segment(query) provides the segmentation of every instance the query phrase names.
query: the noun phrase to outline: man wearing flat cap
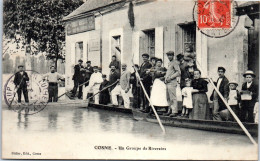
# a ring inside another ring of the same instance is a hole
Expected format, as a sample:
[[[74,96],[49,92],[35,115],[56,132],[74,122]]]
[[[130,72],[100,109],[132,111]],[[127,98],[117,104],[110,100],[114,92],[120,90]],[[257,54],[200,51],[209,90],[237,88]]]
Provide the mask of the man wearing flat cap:
[[[253,71],[249,70],[243,74],[244,79],[245,77],[246,82],[242,84],[241,95],[241,121],[244,122],[248,122],[252,123],[254,122],[254,118],[253,113],[255,104],[258,100],[258,86],[253,80],[255,77],[256,76]],[[247,95],[246,100],[244,96]]]
[[[140,74],[141,80],[148,95],[150,98],[150,90],[152,83],[152,76],[150,72],[152,65],[149,61],[149,55],[147,53],[143,53],[145,54],[142,54],[143,62],[140,67]],[[145,112],[151,112],[148,110],[150,110],[149,106],[149,102],[146,97],[142,88],[141,93],[141,110],[143,110]]]
[[[178,78],[181,74],[181,71],[179,65],[179,63],[175,60],[174,59],[174,52],[172,51],[170,51],[166,53],[168,58],[170,62],[169,62],[167,71],[165,77],[165,81],[167,89],[168,100],[169,106],[168,112],[165,114],[166,116],[177,117],[178,112],[177,101],[176,88],[177,90],[177,76]]]
[[[79,83],[82,78],[82,71],[84,70],[84,66],[82,64],[83,61],[80,59],[79,61],[78,59],[78,64],[74,66],[74,74],[72,79],[74,82],[74,86],[72,92],[72,97],[75,97]],[[79,98],[81,98],[82,94],[82,85],[79,89],[78,99]]]
[[[227,70],[223,67],[218,67],[218,71],[219,79],[218,77],[217,82],[214,82],[214,83],[219,91],[223,97],[227,100],[229,91],[229,85],[228,87],[229,81],[225,76],[225,71]],[[220,121],[222,120],[220,116],[219,112],[226,109],[227,108],[226,106],[215,90],[213,90],[213,92],[210,98],[213,103],[213,107],[212,111],[213,115],[213,120],[217,120]]]
[[[180,87],[182,90],[185,86],[185,79],[188,78],[189,78],[187,68],[188,64],[184,59],[184,55],[182,54],[178,54],[177,57],[177,61],[179,62],[179,66],[181,71],[180,83]]]
[[[87,66],[85,68],[85,72],[86,74],[85,79],[83,83],[87,81],[89,81],[89,80],[91,76],[94,71],[92,66],[91,65],[91,61],[88,61],[86,62]],[[89,83],[86,83],[85,86],[88,86]]]
[[[29,103],[28,94],[27,85],[26,81],[30,81],[29,80],[28,74],[24,71],[23,67],[24,67],[23,65],[19,65],[18,68],[19,71],[15,74],[14,80],[15,88],[17,89],[18,99],[18,104],[22,103],[21,102],[21,95],[23,91],[24,98],[26,103]]]

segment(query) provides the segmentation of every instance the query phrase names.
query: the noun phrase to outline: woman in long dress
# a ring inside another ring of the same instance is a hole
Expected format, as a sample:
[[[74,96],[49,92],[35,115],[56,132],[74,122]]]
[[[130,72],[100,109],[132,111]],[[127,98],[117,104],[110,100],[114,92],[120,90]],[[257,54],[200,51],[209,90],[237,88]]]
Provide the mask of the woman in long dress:
[[[206,94],[206,93],[208,90],[207,86],[208,82],[201,78],[201,72],[197,69],[195,70],[194,71],[194,78],[192,81],[192,85],[193,89],[192,92],[192,96],[193,108],[191,113],[190,114],[190,118],[193,119],[197,119],[204,120],[209,119],[209,109],[208,98]]]
[[[157,108],[158,107],[167,107],[168,105],[167,97],[166,84],[164,82],[164,77],[166,73],[166,68],[164,67],[162,67],[162,59],[157,59],[155,69],[153,71],[153,78],[154,82],[152,88],[151,95],[150,99],[152,104]]]

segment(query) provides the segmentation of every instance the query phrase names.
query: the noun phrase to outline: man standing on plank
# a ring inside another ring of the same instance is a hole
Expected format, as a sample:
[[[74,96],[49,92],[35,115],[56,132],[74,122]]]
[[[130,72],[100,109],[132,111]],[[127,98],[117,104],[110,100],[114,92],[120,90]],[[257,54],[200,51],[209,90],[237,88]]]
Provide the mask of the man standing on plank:
[[[89,85],[86,87],[85,88],[83,94],[83,100],[86,100],[87,98],[88,93],[91,91],[93,91],[93,94],[95,94],[99,92],[99,90],[100,86],[103,81],[102,74],[98,71],[98,67],[96,66],[95,66],[92,68],[94,69],[94,73],[91,76],[89,81]],[[95,104],[99,104],[99,94],[98,94],[97,95],[96,94],[94,98],[95,100]]]
[[[25,101],[28,105],[29,101],[28,96],[27,84],[26,81],[30,81],[29,80],[28,74],[24,71],[23,67],[24,67],[23,65],[19,65],[18,67],[19,71],[15,74],[14,81],[15,87],[17,91],[18,97],[18,104],[21,104],[21,97],[22,91],[24,96]]]
[[[150,93],[152,82],[152,76],[150,72],[151,67],[152,69],[152,65],[149,61],[149,55],[147,53],[143,53],[145,54],[142,54],[143,62],[140,67],[140,77],[146,91],[149,97],[150,97]],[[141,110],[144,112],[150,112],[149,102],[144,93],[143,88],[141,91]]]
[[[172,51],[170,51],[166,53],[168,58],[170,62],[169,62],[167,71],[165,77],[165,81],[167,89],[168,99],[169,104],[170,106],[166,115],[169,116],[169,115],[172,117],[176,117],[178,113],[177,100],[176,90],[177,86],[177,76],[178,78],[181,74],[181,71],[179,65],[179,63],[175,60],[174,59],[174,52]]]
[[[78,63],[79,64],[75,65],[74,70],[74,74],[72,80],[74,80],[74,86],[72,92],[72,97],[75,97],[77,90],[77,89],[79,85],[80,80],[82,76],[82,70],[84,70],[84,68],[82,64],[83,61],[80,59],[79,61],[78,59]],[[80,88],[79,89],[79,93],[78,98],[82,97],[81,96],[82,91],[82,87]]]
[[[229,85],[228,87],[229,81],[225,76],[225,71],[227,70],[223,67],[218,67],[218,73],[219,77],[216,83],[215,81],[214,83],[219,91],[223,97],[227,100],[229,91]],[[213,120],[217,120],[220,121],[222,120],[219,112],[226,109],[226,105],[224,103],[220,98],[215,90],[214,90],[210,98],[213,103],[213,111],[212,109],[213,116]]]
[[[51,72],[46,74],[42,76],[43,80],[47,80],[49,85],[48,88],[49,98],[48,102],[57,102],[58,100],[58,81],[60,80],[64,80],[65,78],[60,74],[55,71],[56,70],[54,66],[51,66]]]

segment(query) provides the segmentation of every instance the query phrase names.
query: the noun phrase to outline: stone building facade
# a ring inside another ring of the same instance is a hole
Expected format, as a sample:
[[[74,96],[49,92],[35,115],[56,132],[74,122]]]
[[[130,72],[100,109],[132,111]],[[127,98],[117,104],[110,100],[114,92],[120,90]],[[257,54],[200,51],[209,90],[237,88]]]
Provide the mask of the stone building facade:
[[[134,10],[135,26],[132,30],[130,26],[128,17],[129,1],[123,0],[87,0],[83,5],[64,18],[66,25],[66,88],[70,90],[73,86],[72,76],[74,71],[73,68],[78,59],[83,59],[85,64],[87,60],[92,61],[92,65],[96,65],[101,66],[103,74],[109,74],[109,65],[112,55],[117,55],[118,60],[122,63],[126,63],[132,71],[132,57],[135,64],[141,64],[141,56],[144,52],[162,59],[166,68],[168,63],[166,52],[171,50],[178,54],[183,52],[186,44],[192,44],[196,52],[196,58],[202,71],[204,77],[208,75],[215,80],[218,78],[217,71],[218,66],[222,66],[226,68],[226,76],[230,79],[235,80],[241,85],[244,80],[242,75],[248,68],[248,53],[249,49],[248,30],[245,26],[252,21],[248,15],[240,15],[238,23],[234,31],[230,34],[222,38],[211,38],[204,35],[197,29],[196,24],[193,19],[193,10],[195,3],[191,0],[180,1],[176,0],[170,0],[166,1],[162,0],[138,0],[132,1],[134,5],[133,10]],[[256,65],[252,68],[259,68],[259,61],[255,60]],[[259,76],[257,72],[257,80]]]

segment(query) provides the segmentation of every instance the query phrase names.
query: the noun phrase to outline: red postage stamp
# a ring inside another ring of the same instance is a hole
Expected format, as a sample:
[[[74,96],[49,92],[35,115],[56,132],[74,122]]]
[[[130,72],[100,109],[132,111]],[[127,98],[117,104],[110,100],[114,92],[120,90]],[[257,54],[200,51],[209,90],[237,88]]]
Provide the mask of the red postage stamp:
[[[231,0],[198,0],[198,26],[200,29],[205,28],[231,28]]]

